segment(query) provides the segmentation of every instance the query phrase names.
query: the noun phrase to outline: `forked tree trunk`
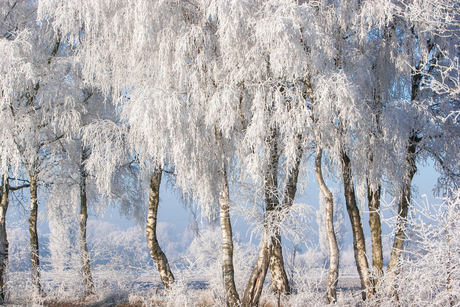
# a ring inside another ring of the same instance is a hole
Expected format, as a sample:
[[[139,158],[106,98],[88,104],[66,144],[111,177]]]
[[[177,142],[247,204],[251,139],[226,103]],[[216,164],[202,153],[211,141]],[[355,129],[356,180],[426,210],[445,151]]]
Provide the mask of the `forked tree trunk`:
[[[230,197],[228,181],[226,169],[226,165],[224,162],[224,168],[220,173],[222,184],[220,188],[219,207],[222,238],[222,270],[224,290],[225,290],[227,303],[228,306],[239,306],[239,296],[236,289],[234,278],[233,253],[233,246],[232,229],[229,209],[230,201]]]
[[[6,224],[6,216],[9,203],[9,193],[8,176],[4,174],[3,179],[2,190],[0,196],[0,243],[0,301],[4,301],[5,297],[4,288],[5,277],[6,273],[6,269],[8,262],[8,248],[9,244],[7,239]]]
[[[281,233],[279,226],[280,218],[276,212],[280,209],[278,187],[278,179],[277,181],[278,171],[279,155],[278,150],[277,129],[273,128],[271,137],[268,139],[270,158],[269,168],[266,177],[265,199],[266,207],[266,215],[268,219],[268,227],[270,227],[272,232],[270,248],[270,255],[269,264],[272,287],[275,294],[278,298],[278,304],[281,294],[289,294],[291,290],[284,265],[284,261],[282,252]]]
[[[407,159],[409,170],[403,189],[401,198],[398,205],[398,215],[395,228],[396,230],[395,237],[390,257],[390,261],[387,270],[387,276],[386,280],[390,291],[396,291],[393,284],[397,273],[399,261],[405,239],[405,233],[408,210],[410,205],[411,191],[411,182],[417,170],[416,166],[415,155],[417,144],[420,140],[416,137],[411,137],[410,143],[407,149],[406,159]]]
[[[282,250],[280,229],[277,226],[277,236],[271,240],[276,240],[272,244],[270,259],[270,268],[272,283],[274,279],[274,272],[278,272],[276,277],[278,281],[277,288],[275,292],[278,296],[278,306],[280,303],[280,294],[290,294],[291,290],[287,276],[285,271]],[[296,161],[288,176],[286,187],[281,208],[280,209],[278,204],[276,209],[289,210],[293,203],[296,195],[298,178],[300,168],[300,164],[303,152],[302,145],[302,135],[297,135],[297,152]],[[277,220],[278,224],[282,222],[281,220]],[[275,199],[270,200],[275,202]]]
[[[326,206],[325,225],[326,223],[326,233],[328,241],[330,254],[329,257],[329,266],[326,295],[327,304],[336,303],[337,301],[337,286],[339,274],[339,250],[334,228],[333,220],[334,212],[334,208],[333,195],[325,183],[322,172],[322,150],[320,146],[318,133],[317,133],[315,128],[316,145],[315,172],[318,184],[322,194],[325,198]]]
[[[353,244],[355,260],[358,272],[361,280],[362,296],[363,300],[373,295],[374,291],[374,285],[369,271],[369,267],[367,259],[365,240],[359,209],[357,205],[350,166],[350,160],[348,156],[345,152],[342,152],[342,164],[343,176],[344,190],[348,214],[351,222],[353,237]]]
[[[258,255],[257,259],[248,282],[243,299],[242,304],[245,307],[249,307],[258,306],[259,300],[262,292],[263,286],[268,269],[269,265],[270,251],[266,230],[264,229],[261,239]]]
[[[276,129],[272,129],[272,133],[268,141],[270,160],[265,181],[265,202],[266,206],[264,230],[262,236],[260,244],[258,257],[250,277],[243,299],[243,306],[258,306],[259,301],[268,267],[270,267],[270,271],[273,290],[279,301],[281,294],[289,294],[291,291],[288,278],[285,270],[282,252],[281,235],[279,227],[279,217],[275,212],[280,209],[277,177],[279,157],[277,145],[277,133]]]
[[[372,255],[374,276],[374,283],[377,288],[377,286],[380,278],[383,274],[383,254],[382,239],[381,235],[382,231],[381,228],[380,207],[381,187],[380,184],[375,192],[374,192],[368,184],[368,195],[369,217],[369,224],[371,232],[372,246]]]
[[[29,171],[30,191],[30,212],[29,225],[30,245],[31,267],[32,283],[39,295],[43,295],[42,290],[40,274],[39,249],[39,245],[37,229],[38,202],[37,191],[38,188],[36,175],[33,171]]]
[[[88,217],[87,206],[86,181],[87,175],[83,164],[87,157],[85,153],[82,148],[82,153],[80,167],[80,247],[82,267],[82,274],[83,282],[85,290],[85,296],[89,296],[95,294],[95,289],[93,280],[91,272],[91,268],[88,250],[87,245],[87,221]]]
[[[160,247],[157,238],[156,232],[157,220],[157,216],[159,204],[159,196],[162,173],[162,168],[155,169],[151,179],[150,185],[149,206],[146,228],[147,242],[150,252],[152,258],[155,263],[160,274],[160,277],[165,289],[169,289],[174,281],[174,277],[172,273],[166,256]]]

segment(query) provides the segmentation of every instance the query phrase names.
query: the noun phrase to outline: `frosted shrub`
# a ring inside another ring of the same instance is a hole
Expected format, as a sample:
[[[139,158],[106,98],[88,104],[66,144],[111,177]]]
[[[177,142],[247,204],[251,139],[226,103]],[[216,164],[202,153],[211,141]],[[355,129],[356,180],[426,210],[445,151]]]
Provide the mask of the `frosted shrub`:
[[[15,300],[27,298],[23,295],[31,293],[32,287],[31,283],[29,282],[30,278],[30,264],[29,247],[28,243],[29,239],[28,233],[24,227],[8,228],[9,252],[9,261],[7,270],[6,289],[7,299]]]
[[[136,227],[130,228],[125,231],[120,230],[117,226],[103,221],[90,221],[89,224],[88,244],[90,249],[94,278],[97,292],[101,298],[116,295],[127,297],[129,293],[140,292],[149,287],[151,288],[156,287],[152,281],[159,281],[158,273],[151,260],[147,247],[145,233]]]
[[[197,294],[201,292],[201,298],[195,298],[199,300],[211,300],[217,306],[225,306],[225,295],[223,287],[221,258],[222,244],[221,233],[220,228],[209,226],[201,229],[188,248],[183,260],[187,270],[180,271],[180,278],[177,277],[176,284],[173,291],[177,291],[181,289],[189,294],[194,287]],[[247,281],[251,272],[252,266],[257,256],[257,246],[253,244],[240,242],[238,234],[235,234],[234,239],[233,259],[235,274],[235,282],[238,293],[242,296],[244,293]],[[206,287],[205,291],[195,289]],[[188,278],[186,283],[183,278]],[[182,297],[178,293],[178,297]]]
[[[458,282],[460,278],[460,223],[459,219],[460,211],[460,190],[456,191],[440,205],[431,205],[427,203],[413,207],[408,219],[408,239],[404,256],[397,279],[396,290],[400,304],[406,306],[457,306],[460,302],[460,286]]]
[[[460,278],[460,227],[459,223],[460,207],[460,190],[455,192],[440,205],[432,205],[427,202],[420,204],[414,204],[408,217],[406,233],[408,238],[405,243],[402,258],[396,270],[397,274],[393,285],[387,285],[383,279],[377,290],[379,294],[366,302],[367,306],[373,306],[377,303],[381,306],[458,306],[460,302],[460,286],[458,282]]]

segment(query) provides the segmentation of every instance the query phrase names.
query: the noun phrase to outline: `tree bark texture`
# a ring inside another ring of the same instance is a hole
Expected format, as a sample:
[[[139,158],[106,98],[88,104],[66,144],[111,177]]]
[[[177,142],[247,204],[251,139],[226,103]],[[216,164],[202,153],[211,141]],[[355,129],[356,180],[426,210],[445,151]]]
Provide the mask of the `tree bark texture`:
[[[224,165],[224,169],[220,172],[222,184],[220,191],[219,203],[220,221],[222,237],[222,265],[223,283],[226,295],[227,305],[230,306],[238,306],[239,302],[239,296],[236,289],[234,278],[233,253],[233,246],[232,229],[229,210],[230,200],[228,180],[226,169],[226,165]]]
[[[274,128],[271,136],[268,140],[270,158],[269,167],[266,177],[265,199],[266,207],[266,218],[268,218],[267,224],[268,224],[272,232],[270,248],[270,258],[269,263],[272,286],[275,295],[279,298],[281,294],[289,294],[291,290],[290,289],[289,282],[284,265],[284,261],[282,252],[281,233],[279,226],[280,218],[276,211],[281,209],[279,202],[278,183],[277,177],[278,175],[278,169],[279,157],[277,139],[277,130]]]
[[[159,196],[162,173],[162,168],[156,168],[152,176],[150,184],[149,207],[146,226],[147,242],[150,252],[152,258],[155,263],[160,274],[160,278],[166,290],[170,288],[174,281],[174,277],[172,273],[166,256],[160,247],[157,238],[156,232],[157,220],[157,216],[159,204]]]
[[[284,261],[282,253],[281,235],[279,227],[279,217],[275,211],[280,209],[278,187],[278,179],[277,181],[279,157],[277,145],[277,133],[276,129],[272,128],[270,137],[267,139],[268,143],[270,159],[265,179],[265,204],[266,208],[264,229],[260,244],[258,257],[250,277],[243,299],[243,306],[258,306],[259,301],[268,267],[270,267],[270,271],[273,290],[278,297],[282,294],[289,294],[291,290],[289,285],[289,281],[284,266]]]
[[[395,237],[390,257],[390,261],[387,270],[387,283],[392,290],[394,290],[393,283],[397,273],[397,269],[403,246],[405,239],[405,233],[408,211],[410,205],[411,191],[411,182],[417,170],[415,155],[419,139],[415,136],[411,138],[407,151],[406,156],[409,169],[398,206],[398,215],[395,228],[396,230]]]
[[[329,256],[329,266],[326,295],[327,304],[336,303],[337,301],[337,286],[339,274],[339,250],[334,228],[333,220],[334,208],[333,195],[325,183],[322,172],[322,150],[320,146],[318,134],[315,129],[316,145],[315,172],[318,184],[322,194],[325,198],[326,206],[326,213],[325,218],[327,239],[328,239],[330,255]]]
[[[87,157],[84,150],[82,148],[82,154],[80,166],[80,247],[82,267],[82,273],[83,283],[85,291],[85,296],[89,296],[95,294],[95,288],[91,272],[91,267],[87,245],[87,218],[88,220],[87,205],[86,182],[87,174],[84,168],[83,164]]]
[[[242,303],[243,307],[249,307],[258,306],[259,300],[262,292],[263,286],[268,269],[269,265],[270,251],[269,241],[267,237],[265,231],[262,235],[257,259],[249,279],[245,292]]]
[[[373,295],[374,291],[374,285],[370,273],[367,259],[365,239],[363,231],[359,209],[356,202],[356,198],[353,183],[352,175],[350,167],[350,160],[348,156],[345,152],[342,152],[342,164],[343,176],[344,190],[348,214],[351,222],[353,237],[353,245],[356,265],[361,280],[362,296],[363,300]]]
[[[297,154],[296,161],[288,176],[281,209],[276,202],[278,202],[278,198],[267,199],[275,205],[275,210],[283,209],[285,210],[291,208],[294,201],[297,189],[298,175],[299,175],[301,158],[303,153],[302,144],[302,135],[297,135]],[[278,273],[278,278],[281,282],[277,287],[278,295],[278,299],[280,294],[290,294],[291,290],[284,266],[281,241],[281,235],[279,227],[277,227],[277,236],[271,239],[277,241],[272,243],[270,262],[270,269],[272,282],[273,284],[273,273],[276,269],[282,273]],[[272,261],[281,261],[281,263],[276,264],[272,264]],[[283,221],[277,220],[277,225]]]
[[[219,170],[220,182],[219,189],[220,193],[218,201],[219,205],[220,224],[222,236],[222,270],[223,282],[226,298],[226,302],[228,306],[239,306],[240,302],[239,296],[235,285],[234,276],[233,253],[233,236],[230,215],[230,192],[227,174],[227,164],[224,157],[221,162],[221,169]],[[217,131],[217,128],[215,131],[217,145],[220,151],[223,152],[222,139],[222,133]]]
[[[43,295],[42,290],[40,275],[39,248],[39,245],[37,229],[38,202],[38,187],[36,175],[33,171],[29,171],[30,191],[30,212],[29,225],[30,245],[31,267],[32,282],[39,295]]]
[[[368,185],[368,195],[369,217],[369,224],[371,232],[372,246],[372,250],[373,270],[375,275],[374,280],[375,286],[377,286],[380,278],[383,274],[383,254],[382,239],[381,235],[382,231],[381,228],[380,207],[381,187],[379,184],[377,190],[373,191]]]
[[[6,216],[9,203],[9,193],[8,176],[4,174],[2,188],[0,196],[0,243],[0,301],[4,301],[5,297],[4,288],[6,270],[8,263],[8,250],[9,244],[7,239],[6,224]]]

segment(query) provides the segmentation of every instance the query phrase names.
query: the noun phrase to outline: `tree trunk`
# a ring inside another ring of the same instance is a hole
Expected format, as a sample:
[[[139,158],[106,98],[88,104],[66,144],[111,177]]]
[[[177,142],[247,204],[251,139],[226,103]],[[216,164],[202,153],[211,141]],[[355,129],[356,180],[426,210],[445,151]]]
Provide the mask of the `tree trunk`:
[[[82,272],[83,282],[85,290],[85,296],[89,296],[95,294],[95,289],[93,280],[91,272],[91,268],[88,250],[87,245],[87,218],[88,220],[87,205],[86,182],[87,174],[84,168],[83,162],[88,158],[82,148],[82,153],[80,167],[80,247],[82,267]]]
[[[1,205],[0,210],[0,302],[5,301],[4,285],[6,272],[6,268],[8,263],[8,248],[9,244],[7,239],[6,224],[6,216],[9,203],[9,191],[8,176],[4,174],[3,181],[2,190],[0,196],[0,201]]]
[[[279,156],[277,146],[277,132],[275,128],[271,128],[271,136],[267,139],[269,148],[270,160],[265,180],[265,202],[266,206],[264,232],[261,239],[258,258],[251,274],[245,293],[243,300],[243,306],[257,306],[259,301],[267,271],[269,265],[273,290],[278,297],[282,294],[290,294],[290,290],[289,281],[284,266],[284,261],[282,251],[281,236],[279,226],[279,217],[276,211],[280,209],[278,187],[278,179],[277,181]]]
[[[226,295],[227,305],[230,306],[239,306],[239,296],[236,290],[234,279],[233,252],[233,248],[232,229],[229,210],[230,201],[228,179],[226,169],[226,165],[224,162],[224,169],[220,172],[222,184],[220,188],[219,206],[220,214],[220,221],[222,236],[222,265],[223,283]]]
[[[396,231],[388,268],[387,269],[387,283],[391,290],[395,290],[393,283],[397,273],[399,260],[401,255],[403,244],[405,240],[405,233],[408,210],[409,209],[411,194],[411,182],[417,170],[416,166],[415,155],[417,144],[420,140],[415,136],[411,137],[406,156],[409,168],[408,173],[403,189],[401,198],[398,205],[398,215],[395,227]]]
[[[330,260],[327,284],[327,304],[336,303],[337,301],[337,286],[339,274],[339,249],[334,229],[333,218],[334,203],[333,202],[333,195],[325,183],[322,172],[322,150],[319,144],[319,137],[315,128],[316,145],[315,172],[318,184],[322,194],[325,198],[326,206],[326,232],[328,240],[330,254],[329,256]]]
[[[155,263],[160,274],[160,277],[165,289],[169,289],[174,281],[174,277],[172,273],[166,256],[160,247],[157,238],[156,232],[157,220],[157,216],[159,204],[159,196],[162,172],[161,167],[154,170],[150,184],[149,206],[146,229],[147,237],[147,242],[150,252],[152,258]]]
[[[291,291],[288,278],[286,272],[284,264],[284,260],[282,251],[281,234],[280,230],[278,228],[275,235],[271,237],[270,257],[269,262],[270,274],[272,285],[273,290],[278,301],[278,306],[280,306],[280,300],[282,294],[289,295]]]
[[[270,256],[269,263],[272,286],[274,292],[278,299],[278,305],[281,294],[288,294],[291,292],[289,282],[285,269],[283,256],[282,252],[281,233],[279,226],[280,218],[276,211],[280,210],[278,187],[278,182],[277,178],[278,174],[278,170],[279,156],[277,142],[277,132],[276,128],[272,128],[272,134],[268,140],[270,159],[269,168],[266,177],[265,199],[266,207],[266,216],[268,220],[267,224],[272,232],[270,243]]]
[[[356,265],[360,277],[362,290],[362,296],[363,300],[374,294],[374,288],[373,281],[370,274],[366,253],[365,237],[364,236],[361,220],[359,209],[357,205],[350,166],[350,160],[348,156],[345,152],[342,152],[342,162],[343,176],[344,190],[348,214],[351,222],[353,237],[353,245]]]
[[[369,224],[371,232],[372,244],[372,250],[373,268],[375,276],[374,279],[375,286],[377,286],[380,278],[383,273],[383,250],[382,243],[381,230],[380,207],[381,186],[379,185],[376,191],[373,191],[368,184],[368,195],[369,217]]]
[[[291,290],[287,276],[285,272],[282,250],[280,229],[277,227],[277,232],[276,237],[272,238],[272,244],[270,260],[270,268],[272,283],[275,277],[278,283],[275,293],[278,297],[278,306],[280,303],[280,294],[290,294]],[[298,175],[299,175],[301,158],[303,153],[302,144],[302,135],[297,135],[297,154],[296,161],[288,176],[286,187],[281,208],[277,205],[276,210],[280,209],[284,209],[287,211],[292,205],[294,201],[297,189]],[[270,201],[275,203],[276,199],[271,199]],[[281,220],[277,220],[278,224],[282,222]],[[275,272],[278,274],[274,277]]]
[[[249,307],[258,306],[259,300],[262,292],[263,286],[268,269],[269,265],[270,249],[265,231],[262,235],[259,250],[258,257],[255,264],[247,285],[243,299],[242,304],[245,307]]]
[[[37,188],[38,190],[36,174],[32,171],[29,171],[30,191],[30,213],[29,224],[30,246],[31,266],[32,282],[39,295],[43,295],[40,277],[39,248],[37,229],[38,202],[37,193]]]

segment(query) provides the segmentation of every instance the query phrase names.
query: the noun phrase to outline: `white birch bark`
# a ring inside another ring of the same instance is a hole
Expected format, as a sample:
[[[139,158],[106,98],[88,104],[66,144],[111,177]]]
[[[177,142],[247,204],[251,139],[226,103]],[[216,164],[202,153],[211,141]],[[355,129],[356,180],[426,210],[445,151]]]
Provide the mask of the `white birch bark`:
[[[156,232],[157,220],[157,216],[159,204],[159,196],[162,173],[162,168],[156,168],[152,176],[150,184],[149,207],[146,226],[147,242],[151,256],[156,265],[160,275],[160,277],[165,289],[169,289],[174,282],[174,277],[172,273],[166,256],[160,247],[157,238]]]
[[[381,186],[379,185],[376,191],[372,191],[370,187],[368,187],[368,195],[369,217],[369,224],[371,232],[372,248],[372,254],[374,277],[374,283],[377,288],[380,279],[383,274],[383,255],[382,236],[380,212],[380,204]]]
[[[316,148],[315,167],[315,173],[320,190],[325,198],[326,206],[325,208],[326,212],[325,219],[326,229],[326,233],[329,245],[329,269],[328,274],[326,296],[327,304],[336,303],[337,301],[337,286],[339,274],[339,250],[333,224],[334,208],[333,194],[331,192],[328,188],[324,180],[322,172],[322,150],[320,146],[319,136],[317,130],[315,129]]]
[[[350,160],[348,156],[345,152],[342,152],[342,162],[343,178],[344,190],[348,214],[351,222],[353,237],[353,245],[356,265],[361,281],[362,295],[363,301],[374,294],[374,284],[371,276],[367,259],[365,240],[359,209],[357,205],[350,166]]]
[[[220,220],[222,239],[222,265],[223,283],[226,295],[227,303],[228,306],[239,306],[239,296],[236,289],[234,278],[233,253],[233,246],[232,229],[229,209],[230,201],[229,188],[227,174],[225,165],[223,170],[220,173],[222,184],[220,190],[219,204]]]
[[[39,295],[43,295],[40,274],[39,247],[37,228],[38,202],[38,197],[37,193],[38,187],[36,175],[33,170],[29,171],[30,191],[30,213],[29,224],[30,246],[31,267],[32,283]]]
[[[5,281],[6,269],[8,262],[8,247],[9,245],[7,237],[6,226],[6,216],[9,203],[9,188],[7,175],[3,175],[3,181],[2,188],[0,196],[0,302],[4,301],[5,297],[4,288]]]

